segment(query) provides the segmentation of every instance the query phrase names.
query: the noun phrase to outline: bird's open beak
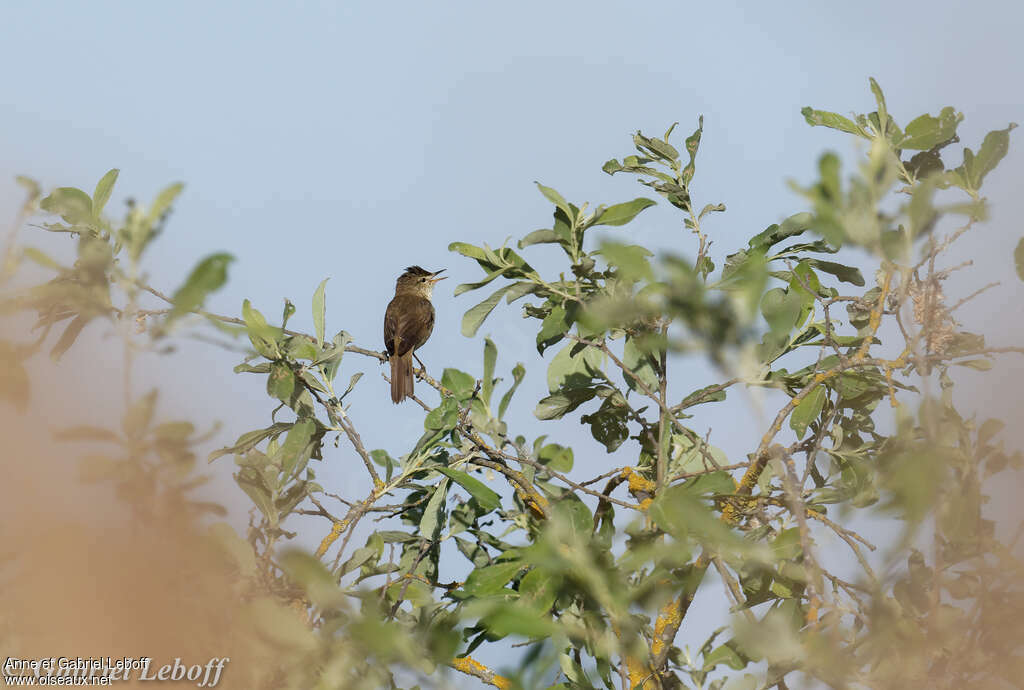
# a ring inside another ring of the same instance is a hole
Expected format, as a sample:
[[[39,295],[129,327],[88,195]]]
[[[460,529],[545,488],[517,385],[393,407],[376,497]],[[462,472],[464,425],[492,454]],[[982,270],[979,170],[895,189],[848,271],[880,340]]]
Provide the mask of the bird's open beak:
[[[444,280],[448,276],[438,276],[447,269],[442,269],[432,274],[430,281],[432,284],[441,281],[439,280]]]

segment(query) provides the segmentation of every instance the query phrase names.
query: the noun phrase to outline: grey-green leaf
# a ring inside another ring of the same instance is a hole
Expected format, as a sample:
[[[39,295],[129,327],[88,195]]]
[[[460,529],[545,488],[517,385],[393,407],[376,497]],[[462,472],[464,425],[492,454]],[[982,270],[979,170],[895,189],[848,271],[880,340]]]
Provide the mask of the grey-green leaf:
[[[1009,132],[1017,127],[1016,123],[1010,123],[1006,129],[992,131],[987,134],[980,149],[973,160],[973,164],[968,172],[973,189],[980,189],[984,178],[1002,159],[1008,151],[1009,139]]]
[[[449,483],[447,479],[443,479],[437,486],[425,508],[419,524],[419,536],[432,542],[437,539],[444,516],[444,505]]]
[[[324,278],[315,291],[312,300],[312,308],[314,324],[317,340],[317,345],[322,348],[325,336],[325,317],[326,313],[325,292],[325,286],[330,278]]]
[[[49,195],[40,201],[39,205],[42,210],[59,215],[67,222],[73,225],[88,223],[92,218],[92,199],[80,189],[68,187],[62,187],[56,189]]]
[[[801,401],[796,407],[793,412],[790,419],[790,427],[795,431],[798,438],[802,438],[808,425],[820,414],[827,396],[827,392],[825,386],[819,385],[804,398]]]
[[[542,194],[558,208],[562,210],[570,219],[573,218],[568,202],[554,189],[543,185],[538,182],[535,183]]]
[[[167,186],[159,193],[150,208],[148,216],[150,223],[154,223],[169,210],[171,206],[183,189],[184,185],[179,182]]]
[[[512,286],[512,284],[499,288],[486,299],[468,310],[463,317],[461,329],[462,334],[467,337],[473,337],[483,322],[495,307],[501,298]]]
[[[924,151],[932,148],[953,138],[956,134],[957,125],[963,120],[963,115],[948,105],[947,107],[943,108],[938,117],[927,114],[922,115],[907,124],[904,133],[904,137],[899,143],[899,148],[906,149]]]
[[[103,210],[111,195],[115,183],[119,174],[119,170],[115,168],[110,170],[100,179],[95,188],[92,199],[92,213],[94,218],[98,220]]]
[[[487,512],[498,509],[500,505],[500,496],[494,491],[488,487],[479,480],[464,472],[446,467],[442,467],[437,470],[464,488],[477,502]]]
[[[602,213],[598,214],[592,224],[594,225],[621,226],[631,221],[641,212],[645,209],[656,204],[654,200],[641,197],[630,201],[608,207]]]
[[[831,112],[816,110],[808,106],[803,108],[801,112],[808,124],[812,126],[824,126],[830,128],[857,135],[864,135],[858,127],[853,121],[841,115]]]
[[[838,263],[811,258],[804,261],[819,270],[833,275],[841,281],[849,283],[861,287],[865,286],[865,281],[859,269]]]
[[[201,307],[209,293],[223,286],[227,279],[227,265],[235,259],[232,255],[225,253],[218,253],[207,257],[198,263],[184,283],[174,294],[174,305],[166,318],[165,327],[180,317]]]
[[[534,414],[538,419],[547,420],[560,418],[594,397],[598,393],[598,388],[572,388],[559,391],[542,399],[535,408]]]
[[[554,243],[558,243],[560,240],[559,236],[551,229],[538,229],[528,234],[521,240],[517,243],[521,250],[527,246],[537,244]]]
[[[514,380],[512,385],[509,389],[503,396],[499,405],[498,412],[498,419],[502,419],[510,403],[513,396],[525,375],[525,369],[522,363],[517,363],[512,372]]]
[[[497,349],[495,344],[490,338],[486,338],[484,348],[484,364],[481,394],[485,404],[489,405],[492,395],[495,381],[494,376],[497,354]]]

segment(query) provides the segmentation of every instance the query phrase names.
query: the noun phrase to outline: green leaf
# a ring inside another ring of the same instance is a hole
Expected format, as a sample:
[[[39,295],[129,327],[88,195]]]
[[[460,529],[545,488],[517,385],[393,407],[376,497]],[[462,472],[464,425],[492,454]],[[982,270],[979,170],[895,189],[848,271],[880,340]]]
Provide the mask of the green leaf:
[[[572,411],[595,396],[598,392],[598,388],[568,388],[541,399],[533,412],[538,419],[544,420],[557,419]]]
[[[378,549],[372,546],[364,546],[353,551],[352,556],[344,563],[340,567],[337,572],[336,577],[340,578],[347,573],[352,571],[362,566],[375,557],[380,555]]]
[[[689,161],[687,165],[683,170],[681,176],[685,185],[689,185],[695,172],[695,161],[702,135],[703,129],[703,115],[698,116],[698,128],[685,141],[685,146],[689,156]],[[670,200],[676,205],[680,205],[679,201],[675,200],[670,196]]]
[[[993,170],[1007,153],[1010,148],[1010,133],[1018,124],[1013,122],[1005,129],[998,129],[985,135],[985,140],[981,142],[981,147],[978,151],[978,155],[974,161],[974,169],[972,175],[976,181],[974,185],[976,189],[981,187],[981,182],[989,172]]]
[[[445,397],[439,406],[430,411],[424,419],[424,426],[426,431],[439,431],[446,432],[452,429],[457,425],[459,414],[459,403],[454,397]]]
[[[903,138],[897,146],[902,149],[925,151],[954,138],[958,124],[963,120],[963,115],[950,106],[944,107],[937,118],[928,114],[921,115],[906,125]]]
[[[324,278],[315,290],[312,300],[312,312],[318,347],[323,347],[325,335],[325,318],[326,314],[325,291],[325,286],[330,278]]]
[[[814,219],[813,214],[806,212],[801,212],[788,217],[780,224],[773,224],[751,239],[747,245],[752,249],[759,248],[766,249],[789,237],[800,235],[812,226]]]
[[[887,106],[881,88],[874,78],[870,76],[869,81],[871,90],[876,100],[878,117],[881,124],[880,132],[884,136],[887,134],[888,122],[889,119],[887,110]]]
[[[498,418],[502,420],[514,394],[525,376],[525,369],[522,363],[517,363],[512,372],[514,381],[510,388],[503,396],[500,402],[498,410]]]
[[[735,533],[716,516],[705,499],[700,498],[695,489],[697,483],[691,480],[685,484],[676,484],[658,494],[648,512],[654,523],[678,540],[685,542],[689,539],[695,539],[704,544],[712,545],[716,552],[722,553],[750,551],[751,545]],[[731,485],[731,481],[726,473],[721,473]]]
[[[611,159],[602,164],[602,170],[608,174],[612,175],[624,169],[622,165],[617,159]]]
[[[721,449],[698,439],[696,443],[691,438],[677,434],[673,434],[671,442],[671,455],[668,474],[673,477],[678,474],[705,471],[713,467],[712,463],[708,461],[707,456],[720,466],[729,465],[729,459]],[[732,492],[732,487],[725,484],[724,493]]]
[[[519,584],[520,597],[519,602],[540,614],[546,614],[552,607],[557,597],[562,580],[563,579],[542,568],[535,567],[525,574]]]
[[[726,390],[716,390],[710,393],[708,391],[719,386],[715,384],[697,390],[691,393],[679,403],[680,410],[695,405],[710,402],[720,402],[726,399]]]
[[[442,479],[435,488],[425,508],[419,523],[418,533],[422,538],[432,542],[436,540],[440,531],[440,527],[444,520],[445,510],[445,501],[449,483],[447,479]]]
[[[790,420],[790,426],[795,432],[798,438],[802,438],[807,427],[822,411],[827,395],[826,386],[819,385],[801,400],[793,411]]]
[[[319,426],[316,421],[310,418],[304,418],[297,421],[288,432],[284,442],[274,456],[275,460],[280,459],[281,469],[284,474],[290,476],[302,471],[310,457],[319,456],[319,444],[324,432],[318,428]]]
[[[600,443],[605,446],[607,452],[611,453],[618,449],[628,437],[628,411],[621,396],[613,394],[607,397],[596,412],[581,416],[581,423],[590,424],[592,436]]]
[[[500,508],[500,496],[494,491],[477,479],[464,472],[446,467],[440,467],[436,470],[443,474],[463,487],[477,502],[481,508],[488,512]]]
[[[208,294],[222,287],[227,279],[227,266],[235,258],[231,255],[226,253],[218,253],[209,256],[200,261],[192,271],[182,286],[174,293],[173,300],[174,304],[164,324],[164,328],[177,319],[200,308],[203,304]]]
[[[86,193],[79,189],[70,187],[62,187],[56,189],[49,195],[39,202],[39,206],[42,210],[59,215],[68,223],[72,225],[87,224],[92,220],[92,200]]]
[[[443,372],[441,382],[444,387],[450,391],[460,400],[464,400],[472,396],[476,382],[474,378],[469,374],[453,368],[446,368]]]
[[[491,261],[488,254],[485,250],[479,247],[462,242],[453,242],[448,245],[448,250],[459,253],[466,257],[474,259],[482,263]],[[487,270],[493,270],[493,268]]]
[[[509,561],[474,569],[469,575],[464,583],[463,590],[466,594],[478,597],[497,594],[503,591],[505,587],[525,566],[520,561]]]
[[[531,245],[557,243],[562,239],[551,229],[538,229],[526,235],[523,239],[518,242],[518,247],[521,249]]]
[[[92,214],[95,219],[99,221],[101,214],[111,195],[115,183],[119,174],[119,170],[115,168],[110,170],[100,179],[95,188],[92,198]]]
[[[247,432],[238,437],[234,445],[211,452],[208,458],[208,462],[211,462],[217,458],[229,454],[233,454],[244,455],[254,448],[260,442],[270,437],[279,435],[291,427],[292,423],[278,422],[266,428]]]
[[[647,257],[654,256],[647,248],[637,245],[629,245],[613,242],[603,242],[599,253],[605,258],[609,265],[617,268],[623,279],[632,281],[645,280],[653,280],[654,274]]]
[[[812,258],[807,258],[804,262],[822,271],[833,275],[841,281],[860,287],[865,286],[865,280],[859,269],[833,262]]]
[[[542,322],[541,328],[536,337],[536,344],[538,352],[542,355],[546,348],[562,340],[572,326],[574,320],[572,315],[575,310],[568,310],[559,304],[552,308]]]
[[[719,664],[724,664],[735,670],[742,670],[751,661],[748,657],[740,651],[739,646],[736,642],[731,640],[715,649],[704,657],[703,671],[709,671]]]
[[[333,382],[342,361],[346,346],[354,339],[347,331],[341,330],[332,338],[332,347],[326,351],[322,358],[313,364],[323,364],[326,380]]]
[[[287,363],[280,361],[276,361],[272,363],[266,386],[268,395],[281,401],[290,406],[296,393],[296,378],[294,373]]]
[[[605,359],[604,353],[599,349],[574,343],[568,343],[558,353],[549,365],[547,373],[548,392],[554,393],[563,388],[578,388],[590,385],[594,378],[599,378]]]
[[[330,607],[337,606],[343,603],[346,596],[339,588],[335,578],[328,570],[323,563],[312,555],[296,549],[289,549],[280,555],[280,564],[291,580],[302,586],[312,603],[321,607]]]
[[[549,618],[538,616],[534,610],[521,607],[517,602],[503,603],[487,615],[483,622],[490,634],[500,636],[517,635],[529,638],[544,638],[552,635],[557,629]],[[593,687],[589,683],[572,686],[584,688]]]
[[[566,201],[557,191],[552,188],[547,187],[537,182],[535,182],[538,188],[544,196],[571,219],[574,218],[570,206]]]
[[[807,123],[812,126],[824,126],[830,128],[857,135],[863,136],[863,132],[854,122],[847,118],[836,113],[812,109],[810,106],[802,108],[801,113],[804,117]]]
[[[623,353],[623,362],[630,371],[634,374],[652,391],[659,389],[659,381],[652,358],[647,348],[639,347],[636,336],[628,335],[626,338]],[[635,379],[625,373],[623,377],[630,389],[635,390],[639,387]]]
[[[592,225],[620,226],[630,222],[641,212],[645,209],[656,204],[654,200],[640,197],[628,202],[613,205],[605,209],[600,213],[596,215],[595,220],[592,221]]]
[[[1019,278],[1024,282],[1024,237],[1022,237],[1015,248],[1014,255],[1014,260],[1016,272]]]
[[[286,328],[289,319],[293,316],[296,311],[294,304],[289,299],[285,298],[282,313],[282,320],[281,327],[282,329]],[[314,357],[308,357],[311,361]]]
[[[528,294],[536,293],[542,286],[530,281],[521,281],[512,284],[506,294],[506,303],[510,304],[514,301]]]
[[[390,456],[386,450],[380,449],[376,449],[369,452],[375,463],[385,468],[393,467],[396,463],[395,460]]]
[[[803,298],[796,292],[790,292],[778,287],[766,292],[761,303],[761,310],[773,333],[778,334],[788,333],[794,326],[802,308]]]
[[[169,185],[159,192],[149,209],[148,218],[150,225],[155,224],[170,208],[173,203],[184,187],[183,183],[178,182]]]
[[[504,266],[491,272],[482,280],[475,283],[467,283],[458,285],[454,291],[454,295],[458,296],[466,292],[472,291],[484,286],[515,268],[512,266]]]
[[[978,153],[973,160],[973,164],[969,170],[969,175],[973,189],[980,189],[984,178],[990,171],[994,169],[1006,154],[1008,150],[1009,140],[1009,132],[1017,127],[1016,123],[1010,123],[1006,129],[992,131],[987,134]]]
[[[638,148],[645,150],[655,157],[661,159],[668,161],[674,160],[679,158],[679,153],[673,146],[666,141],[655,138],[651,138],[644,136],[638,132],[634,137],[634,142]]]
[[[502,297],[513,285],[509,284],[500,288],[493,293],[486,299],[468,310],[465,314],[462,321],[461,330],[462,334],[467,337],[473,337],[483,322],[495,307]]]
[[[351,376],[348,384],[345,391],[339,398],[340,401],[345,398],[354,388],[356,384],[361,378],[363,376],[363,372],[356,372]]]
[[[493,392],[493,388],[495,383],[494,373],[497,355],[497,347],[489,337],[485,339],[483,359],[484,360],[481,396],[485,404],[489,406]]]
[[[539,462],[555,471],[562,472],[568,472],[572,470],[574,463],[574,454],[572,448],[555,443],[545,444],[535,451]],[[538,442],[546,437],[543,436],[538,439]]]
[[[242,314],[250,339],[256,351],[269,359],[276,359],[281,355],[276,341],[281,334],[280,329],[270,326],[263,315],[251,306],[250,301],[247,299],[243,301]]]

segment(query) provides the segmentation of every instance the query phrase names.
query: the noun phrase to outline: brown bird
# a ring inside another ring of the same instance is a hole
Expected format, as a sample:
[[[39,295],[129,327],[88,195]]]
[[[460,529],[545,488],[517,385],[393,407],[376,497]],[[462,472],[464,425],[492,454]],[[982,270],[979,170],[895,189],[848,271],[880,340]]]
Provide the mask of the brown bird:
[[[414,383],[412,362],[415,350],[422,346],[430,336],[434,325],[435,310],[431,302],[432,291],[435,284],[445,278],[437,276],[446,269],[430,272],[418,266],[411,266],[397,279],[394,299],[387,306],[384,323],[384,337],[391,370],[391,398],[396,404],[413,395]]]

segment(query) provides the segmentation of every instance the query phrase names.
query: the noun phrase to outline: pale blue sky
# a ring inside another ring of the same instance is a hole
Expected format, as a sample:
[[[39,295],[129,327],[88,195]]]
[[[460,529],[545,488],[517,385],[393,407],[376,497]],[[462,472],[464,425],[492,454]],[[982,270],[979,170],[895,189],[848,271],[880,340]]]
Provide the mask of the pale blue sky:
[[[127,195],[145,200],[171,180],[187,184],[165,236],[152,248],[149,265],[154,285],[171,292],[200,256],[223,249],[236,255],[228,285],[207,304],[212,311],[237,315],[243,297],[275,319],[286,296],[300,309],[291,324],[310,329],[309,298],[321,278],[328,277],[328,331],[347,329],[363,347],[382,348],[381,317],[398,271],[414,262],[452,275],[438,290],[436,334],[420,354],[434,375],[452,364],[479,375],[481,341],[458,335],[463,312],[488,293],[452,298],[452,287],[478,277],[477,266],[446,251],[450,240],[498,244],[550,223],[550,206],[532,186],[535,179],[558,189],[573,202],[611,203],[643,194],[647,189],[599,170],[605,160],[631,153],[630,134],[638,128],[658,135],[675,120],[688,133],[704,113],[705,131],[694,189],[698,202],[725,202],[729,211],[707,222],[716,262],[745,243],[749,236],[803,207],[784,180],[809,180],[820,152],[835,147],[850,160],[855,152],[839,134],[806,126],[798,111],[804,104],[844,112],[873,110],[867,77],[878,78],[899,121],[952,104],[966,114],[960,138],[975,149],[986,131],[1023,119],[1021,9],[1001,2],[732,3],[611,2],[421,3],[4,2],[0,25],[0,58],[5,66],[0,108],[0,210],[9,211],[20,196],[11,176],[25,173],[48,185],[74,185],[89,190],[110,166],[122,169],[111,210]],[[271,407],[259,377],[229,373],[237,357],[186,344],[163,398],[171,409],[199,420],[224,419],[223,442],[264,421]],[[989,253],[981,259],[984,269],[1007,279],[1003,295],[977,304],[978,330],[1019,309],[1022,295],[1007,258],[1021,233],[1023,160],[1015,131],[1009,157],[987,183],[995,220],[981,232]],[[410,404],[393,409],[377,367],[350,355],[338,379],[360,369],[368,372],[353,395],[355,418],[368,446],[403,453],[419,436],[421,413]],[[544,388],[544,368],[517,308],[501,307],[480,332],[498,340],[501,372],[522,360],[530,373],[511,414],[511,428],[531,439],[554,429],[529,414]],[[693,255],[695,244],[670,211],[659,206],[622,231],[635,240]],[[318,471],[326,487],[348,494],[365,492],[359,464],[343,444]],[[717,440],[731,454],[747,452],[760,431],[708,406],[695,425],[729,430]],[[576,477],[596,475],[610,463],[583,427],[570,423],[552,440],[579,443]],[[680,394],[716,379],[703,359],[684,364]],[[984,274],[964,279],[967,292],[988,281]],[[91,366],[70,354],[63,367]],[[551,248],[541,246],[527,256],[551,256]]]

